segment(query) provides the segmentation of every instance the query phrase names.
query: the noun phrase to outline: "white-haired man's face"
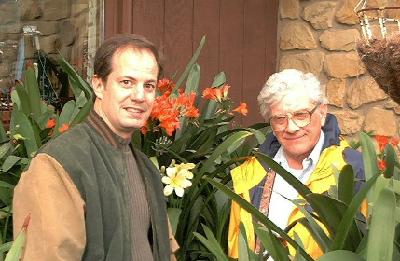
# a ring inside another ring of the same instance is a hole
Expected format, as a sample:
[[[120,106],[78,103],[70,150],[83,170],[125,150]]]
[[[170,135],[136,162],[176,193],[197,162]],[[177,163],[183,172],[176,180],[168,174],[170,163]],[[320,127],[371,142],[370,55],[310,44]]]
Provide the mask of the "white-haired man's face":
[[[283,100],[272,103],[269,107],[270,111],[270,123],[275,135],[282,146],[286,156],[301,161],[309,155],[319,139],[321,131],[321,128],[324,124],[327,111],[327,106],[324,104],[319,104],[312,101],[306,94],[293,96],[289,95],[283,98]]]

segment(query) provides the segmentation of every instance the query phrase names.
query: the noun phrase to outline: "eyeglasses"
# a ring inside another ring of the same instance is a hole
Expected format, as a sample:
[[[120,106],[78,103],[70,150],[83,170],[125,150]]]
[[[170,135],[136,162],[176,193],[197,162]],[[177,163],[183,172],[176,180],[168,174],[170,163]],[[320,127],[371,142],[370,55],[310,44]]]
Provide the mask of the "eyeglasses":
[[[297,111],[291,113],[287,113],[283,115],[280,115],[272,116],[269,121],[271,126],[274,131],[281,131],[285,130],[288,124],[289,120],[289,119],[293,121],[297,127],[301,128],[305,127],[310,124],[311,120],[311,116],[318,107],[321,104],[319,103],[311,110],[310,111],[305,109]]]

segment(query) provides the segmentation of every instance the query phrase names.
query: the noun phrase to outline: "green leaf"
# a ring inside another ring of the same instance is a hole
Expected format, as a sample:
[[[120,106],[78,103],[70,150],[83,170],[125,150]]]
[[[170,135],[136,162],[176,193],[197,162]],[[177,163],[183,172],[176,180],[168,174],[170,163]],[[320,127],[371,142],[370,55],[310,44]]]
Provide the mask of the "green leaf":
[[[305,200],[300,200],[294,199],[296,200],[291,200],[303,214],[308,222],[308,224],[305,223],[307,222],[302,222],[303,226],[307,227],[309,230],[314,239],[318,244],[322,250],[324,252],[328,252],[331,241],[327,236],[321,227],[314,219],[311,215],[301,204],[301,202]]]
[[[85,119],[92,109],[93,105],[93,100],[88,100],[84,106],[79,111],[79,112],[72,121],[71,124],[71,125],[75,125],[75,124],[79,123]]]
[[[366,133],[362,132],[359,134],[362,147],[363,159],[366,178],[366,180],[367,180],[373,177],[376,173],[380,173],[377,165],[377,157],[374,144],[372,140]]]
[[[397,158],[396,153],[392,145],[391,144],[387,144],[389,145],[386,145],[384,152],[385,157],[384,158],[386,164],[386,168],[384,172],[384,177],[389,178],[393,177],[393,174],[395,170],[395,166],[396,158]]]
[[[2,165],[1,169],[2,169],[3,172],[6,172],[14,166],[21,158],[13,155],[9,155],[11,156],[8,156]]]
[[[80,95],[77,97],[76,102],[76,106],[79,108],[81,108],[86,104],[87,100],[86,96],[85,95],[84,91],[81,91]]]
[[[0,158],[2,158],[6,155],[10,148],[12,148],[12,147],[11,143],[7,142],[9,143],[5,143],[0,146]]]
[[[167,211],[173,233],[173,235],[175,235],[179,220],[180,215],[182,211],[182,209],[178,208],[168,208]]]
[[[2,121],[0,119],[0,143],[2,143],[8,141],[9,139],[6,132]]]
[[[84,91],[86,97],[88,101],[93,99],[93,91],[89,84],[83,79],[67,61],[62,57],[61,56],[60,65],[62,69],[68,76],[71,84],[70,85],[71,89],[72,89],[76,99],[79,97],[81,91]]]
[[[374,207],[373,211],[373,215],[371,219],[370,231],[369,231],[367,247],[367,261],[392,260],[393,248],[393,242],[396,222],[395,219],[395,211],[396,201],[394,193],[389,188],[384,188],[380,193],[378,200]]]
[[[195,93],[199,96],[198,94],[199,92],[200,74],[200,67],[196,62],[191,68],[187,78],[185,92],[186,94]]]
[[[69,101],[65,104],[64,105],[59,117],[59,119],[56,128],[58,129],[62,124],[67,123],[65,124],[70,124],[72,120],[72,116],[76,107],[76,105],[75,101],[71,100],[72,101]]]
[[[376,181],[379,176],[378,174],[369,179],[366,183],[364,183],[359,192],[355,195],[347,209],[343,215],[342,219],[337,229],[336,236],[334,239],[331,250],[338,250],[342,249],[345,243],[348,234],[350,230],[353,225],[355,215],[360,208],[362,202],[365,198],[367,194]]]
[[[352,167],[349,165],[345,165],[342,169],[339,175],[338,184],[338,196],[339,200],[343,201],[347,205],[349,205],[353,197],[354,189],[354,175]]]
[[[176,86],[174,91],[181,86],[184,80],[187,76],[193,65],[197,60],[205,43],[205,36],[203,36],[200,41],[199,46],[194,53],[192,57],[188,63],[185,70],[180,77],[176,83]]]
[[[202,226],[207,238],[196,232],[193,233],[199,240],[216,258],[216,260],[221,261],[227,261],[229,260],[227,256],[224,252],[221,247],[216,240],[211,231],[208,227],[203,225],[204,226]]]
[[[25,75],[25,80],[24,84],[26,89],[27,96],[29,100],[29,103],[30,111],[33,115],[33,118],[36,119],[41,116],[41,97],[35,74],[34,69],[30,67],[30,68],[26,70]]]
[[[232,151],[234,147],[235,148],[240,145],[247,136],[252,135],[252,133],[248,131],[240,131],[231,135],[222,143],[215,148],[213,152],[208,159],[204,162],[199,171],[200,178],[202,174],[210,170],[211,168],[215,163],[214,161],[222,154],[227,152],[228,151]]]
[[[224,72],[221,72],[217,74],[214,78],[212,85],[212,87],[217,87],[221,86],[226,83],[226,76]]]
[[[256,156],[260,163],[265,163],[273,170],[278,174],[287,182],[304,198],[306,198],[307,195],[312,193],[308,187],[303,184],[295,177],[290,173],[284,169],[281,165],[277,163],[270,157],[266,155],[261,153],[257,153]],[[312,202],[310,202],[311,207],[313,207]]]
[[[246,232],[244,227],[242,223],[240,224],[239,243],[239,247],[238,251],[239,255],[239,261],[249,261],[250,257],[249,256],[249,249],[248,245]]]
[[[25,219],[24,225],[23,226],[20,232],[19,232],[10,249],[6,256],[5,261],[19,261],[22,253],[23,248],[25,244],[26,236],[26,231],[29,221],[30,217],[28,215]]]
[[[15,111],[15,121],[19,126],[18,130],[15,131],[19,133],[25,138],[23,142],[25,146],[28,158],[29,157],[33,157],[36,152],[41,144],[37,144],[36,141],[35,132],[33,127],[30,121],[27,116],[23,113],[19,111]]]
[[[11,247],[13,243],[13,241],[10,241],[5,243],[1,245],[0,246],[0,253],[4,253],[8,251],[9,251],[9,250]]]
[[[210,119],[215,114],[218,103],[215,101],[211,100],[207,100],[201,111],[199,122],[203,122],[207,119]],[[223,85],[226,81],[225,73],[224,72],[220,72],[219,74],[215,76],[212,85],[213,87],[217,87]]]
[[[202,177],[207,181],[220,190],[233,200],[239,204],[243,209],[252,214],[254,218],[264,225],[270,230],[276,232],[279,236],[285,240],[296,249],[298,249],[299,253],[308,261],[314,261],[301,247],[280,228],[273,223],[262,213],[255,208],[252,204],[248,202],[231,190],[226,186],[217,182],[212,179],[207,177]]]
[[[265,133],[259,130],[250,128],[247,128],[247,130],[251,131],[254,135],[256,139],[258,144],[263,144],[265,142],[266,138],[266,137]]]
[[[29,116],[30,112],[30,108],[29,99],[25,89],[22,85],[18,84],[17,84],[15,88],[15,92],[14,93],[13,92],[11,97],[13,102],[14,102],[18,105],[18,109],[24,113],[25,115]]]
[[[268,229],[264,227],[260,227],[256,229],[256,233],[259,238],[262,242],[265,248],[273,259],[275,260],[284,261],[290,261],[289,256],[288,249],[284,247],[278,238]]]
[[[326,254],[320,257],[317,261],[364,261],[364,259],[358,255],[350,251],[344,250],[336,250],[338,251],[333,251]]]

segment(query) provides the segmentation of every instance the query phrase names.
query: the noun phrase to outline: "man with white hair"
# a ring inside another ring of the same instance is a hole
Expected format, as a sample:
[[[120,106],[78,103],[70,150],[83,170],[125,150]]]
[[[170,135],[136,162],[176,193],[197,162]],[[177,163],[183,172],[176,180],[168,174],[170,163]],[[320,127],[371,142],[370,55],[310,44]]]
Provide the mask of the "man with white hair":
[[[331,186],[336,184],[335,174],[348,164],[352,166],[355,176],[361,180],[365,178],[361,153],[351,148],[347,142],[341,138],[337,120],[334,115],[327,113],[327,102],[319,81],[313,74],[303,72],[293,69],[286,69],[269,77],[257,98],[262,116],[271,126],[272,132],[268,134],[265,142],[260,146],[259,151],[271,157],[286,170],[291,173],[301,182],[310,188],[312,192],[321,194],[328,191]],[[263,166],[266,175],[259,184],[251,188],[251,202],[274,223],[283,229],[294,221],[302,217],[301,213],[289,199],[296,199],[298,195],[297,191],[286,182],[280,175],[276,175],[268,166]],[[314,258],[321,256],[322,252],[306,228],[298,224],[288,232],[292,238],[295,232],[301,239],[306,251]],[[242,172],[246,171],[242,164],[236,171]],[[234,183],[239,181],[233,176]],[[361,186],[358,182],[356,190]]]

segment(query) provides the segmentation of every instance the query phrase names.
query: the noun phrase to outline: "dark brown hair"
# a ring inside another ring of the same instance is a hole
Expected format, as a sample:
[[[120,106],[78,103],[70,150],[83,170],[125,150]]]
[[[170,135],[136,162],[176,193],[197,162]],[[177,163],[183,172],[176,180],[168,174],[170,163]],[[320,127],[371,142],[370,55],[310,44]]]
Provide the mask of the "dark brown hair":
[[[116,35],[105,40],[97,50],[94,59],[94,75],[100,78],[104,81],[106,81],[108,76],[112,70],[112,60],[115,53],[120,50],[132,48],[133,49],[146,49],[150,51],[154,56],[157,62],[159,70],[158,77],[162,74],[162,66],[160,60],[160,56],[157,47],[151,42],[144,37],[140,35],[132,34],[122,34],[120,35]]]

